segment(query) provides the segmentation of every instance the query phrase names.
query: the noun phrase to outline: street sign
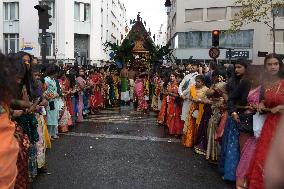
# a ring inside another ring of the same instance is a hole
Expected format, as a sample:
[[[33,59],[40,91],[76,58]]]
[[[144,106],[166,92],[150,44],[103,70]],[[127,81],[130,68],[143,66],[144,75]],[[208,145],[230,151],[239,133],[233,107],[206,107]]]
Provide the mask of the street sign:
[[[266,52],[258,51],[258,57],[266,57],[268,53],[269,52]]]
[[[47,33],[46,36],[46,43],[49,47],[52,43],[52,41],[53,37],[51,33]],[[42,36],[43,38],[42,34],[38,39],[39,44],[42,45]]]
[[[220,52],[219,48],[213,47],[209,50],[209,56],[213,59],[215,59],[219,57],[220,56]]]
[[[231,51],[231,58],[249,58],[249,51]],[[230,58],[230,51],[226,51],[226,58]]]

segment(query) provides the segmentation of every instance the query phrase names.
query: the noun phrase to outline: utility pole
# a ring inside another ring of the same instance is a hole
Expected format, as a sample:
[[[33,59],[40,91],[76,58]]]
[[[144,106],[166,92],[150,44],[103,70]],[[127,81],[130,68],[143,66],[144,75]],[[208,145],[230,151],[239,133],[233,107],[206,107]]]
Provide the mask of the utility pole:
[[[41,48],[42,62],[43,64],[47,64],[48,63],[46,58],[47,54],[47,32],[46,30],[52,25],[49,21],[49,19],[53,16],[49,15],[48,11],[52,9],[47,5],[45,4],[43,5],[37,5],[33,7],[38,11],[39,19],[39,29],[43,30],[42,31],[41,39],[42,43],[41,44]]]
[[[276,33],[275,28],[276,28],[275,21],[276,15],[275,11],[273,7],[273,0],[270,0],[271,6],[272,21],[272,28],[273,42],[273,53],[276,53],[276,36],[275,31]]]

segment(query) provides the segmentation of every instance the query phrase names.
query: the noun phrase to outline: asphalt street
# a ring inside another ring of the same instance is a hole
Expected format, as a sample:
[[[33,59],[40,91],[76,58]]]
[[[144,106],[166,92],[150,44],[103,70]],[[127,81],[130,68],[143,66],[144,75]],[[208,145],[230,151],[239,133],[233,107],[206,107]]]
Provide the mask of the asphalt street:
[[[47,152],[48,173],[39,175],[33,183],[31,189],[153,189],[234,189],[234,184],[223,182],[217,171],[217,167],[208,163],[203,157],[194,153],[191,149],[187,149],[183,147],[178,139],[171,138],[167,134],[166,129],[156,126],[155,122],[156,118],[154,112],[147,115],[141,114],[134,111],[128,107],[123,107],[120,109],[105,110],[95,115],[90,116],[82,123],[73,128],[70,132],[54,142],[51,150]]]

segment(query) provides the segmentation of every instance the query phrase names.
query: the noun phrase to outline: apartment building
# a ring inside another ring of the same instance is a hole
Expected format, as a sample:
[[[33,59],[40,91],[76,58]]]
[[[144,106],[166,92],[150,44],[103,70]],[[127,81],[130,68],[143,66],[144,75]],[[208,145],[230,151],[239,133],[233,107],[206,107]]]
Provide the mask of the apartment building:
[[[239,57],[243,57],[249,59],[255,64],[260,64],[263,62],[263,58],[258,58],[258,51],[268,52],[272,52],[273,44],[271,28],[262,23],[253,23],[242,27],[239,32],[228,34],[224,32],[230,28],[230,22],[236,13],[240,11],[241,7],[235,6],[233,0],[172,0],[172,6],[168,15],[167,40],[172,42],[172,48],[174,48],[174,54],[180,62],[187,62],[190,57],[206,62],[210,60],[208,52],[211,47],[212,43],[211,31],[216,29],[222,31],[220,38],[220,46],[226,49],[221,49],[221,53],[218,59],[221,62],[226,62],[228,59],[228,48],[232,48],[233,54],[233,60]],[[276,52],[279,53],[284,54],[284,11],[282,8],[278,13],[276,20]]]
[[[51,44],[48,48],[48,59],[56,59],[64,63],[74,63],[76,59],[80,64],[91,64],[99,66],[101,63],[109,60],[108,52],[104,52],[103,42],[110,41],[120,44],[126,35],[126,7],[118,0],[31,0],[0,0],[0,24],[0,49],[6,54],[23,50],[30,53],[36,57],[40,57],[40,48],[39,39],[41,35],[41,31],[38,26],[38,13],[33,7],[38,4],[48,4],[51,8],[50,12],[52,25],[48,31],[52,38]]]

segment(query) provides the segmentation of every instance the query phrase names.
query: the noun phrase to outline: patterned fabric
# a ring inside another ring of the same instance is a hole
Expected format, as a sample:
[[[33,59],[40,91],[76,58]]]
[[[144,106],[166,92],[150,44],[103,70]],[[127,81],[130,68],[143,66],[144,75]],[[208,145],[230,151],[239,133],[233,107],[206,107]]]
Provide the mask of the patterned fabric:
[[[237,127],[236,123],[233,118],[230,115],[229,117],[226,124],[224,133],[222,141],[222,147],[220,157],[219,166],[219,170],[224,176],[224,180],[235,181],[236,179],[236,170],[239,162],[240,156],[239,135],[239,131]]]
[[[137,79],[135,83],[135,87],[134,92],[135,90],[135,96],[137,97],[138,103],[138,110],[140,111],[147,110],[148,106],[147,101],[145,99],[144,81],[143,79]]]
[[[267,116],[266,120],[262,129],[262,131],[257,144],[254,157],[254,160],[252,164],[249,176],[249,188],[252,189],[265,189],[263,175],[265,160],[266,162],[268,152],[270,149],[270,145],[275,134],[275,132],[278,126],[281,116],[280,112],[276,114],[268,113]],[[268,108],[272,108],[284,104],[284,80],[282,80],[282,81],[276,84],[265,90],[264,98],[265,102],[265,106]]]
[[[249,138],[244,141],[244,144],[241,150],[241,158],[238,166],[236,175],[238,180],[243,180],[243,179],[247,180],[249,169],[253,156],[256,146],[257,142],[256,138],[253,136],[246,136]],[[250,91],[247,100],[248,98],[248,104],[252,106],[254,105],[258,105],[259,103],[260,91],[261,87],[257,87],[257,88]],[[240,139],[240,143],[242,147],[241,141]]]
[[[207,145],[208,141],[207,136],[207,132],[208,124],[209,120],[211,117],[212,112],[211,107],[210,105],[205,105],[204,110],[204,114],[202,118],[202,120],[197,133],[197,138],[194,149],[196,153],[202,155],[206,155]]]
[[[45,123],[43,115],[37,114],[36,115],[38,122],[38,126],[37,130],[39,135],[39,140],[36,144],[37,152],[37,162],[38,168],[42,168],[45,164],[45,152],[46,150],[45,145],[46,147],[45,140],[45,134],[44,136],[45,130]]]
[[[4,107],[0,105],[1,112],[0,115],[0,169],[0,188],[3,189],[13,189],[16,181],[17,173],[17,165],[16,165],[18,153],[19,153],[19,146],[15,137],[14,136],[15,128],[15,124],[10,120],[8,110],[6,111]]]
[[[77,118],[77,122],[82,122],[83,120],[83,110],[84,106],[83,99],[84,92],[83,91],[86,85],[86,81],[81,77],[77,77],[76,80],[77,87],[78,93],[77,110],[78,108]]]
[[[28,165],[29,155],[29,149],[30,143],[27,135],[25,134],[24,133],[22,128],[18,126],[17,125],[15,135],[18,141],[20,149],[17,161],[17,165],[18,173],[14,189],[27,189],[29,185]]]
[[[204,104],[200,103],[196,103],[192,102],[190,107],[189,110],[187,119],[184,125],[184,135],[182,141],[183,145],[186,147],[192,148],[196,142],[197,138],[197,134],[202,118],[204,111]],[[193,99],[197,100],[198,99],[203,99],[205,98],[205,94],[208,89],[207,87],[203,87],[199,89],[196,88],[193,84],[190,88],[190,95]],[[193,116],[194,112],[195,112],[198,111],[197,116],[198,117]]]
[[[180,117],[182,112],[182,102],[176,102],[176,99],[177,97],[169,95],[168,98],[167,120],[167,125],[169,129],[169,134],[174,135],[178,135],[182,134],[183,128],[183,124],[184,124]],[[168,92],[173,94],[178,95],[178,83],[176,82],[172,82],[174,83],[170,83],[168,87]]]

